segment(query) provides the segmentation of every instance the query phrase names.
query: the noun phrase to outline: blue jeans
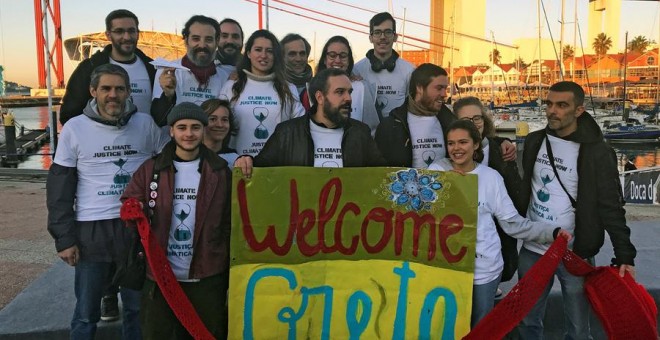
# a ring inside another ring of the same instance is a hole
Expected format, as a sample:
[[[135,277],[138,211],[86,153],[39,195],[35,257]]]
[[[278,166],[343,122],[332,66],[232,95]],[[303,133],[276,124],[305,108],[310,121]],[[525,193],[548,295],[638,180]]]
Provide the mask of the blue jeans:
[[[480,320],[484,318],[494,307],[494,302],[497,288],[501,280],[501,272],[497,279],[487,283],[478,285],[473,285],[472,310],[471,317],[471,328],[474,328]]]
[[[555,273],[561,285],[563,302],[564,316],[565,339],[592,339],[590,332],[589,317],[591,308],[584,292],[584,278],[570,274],[561,262]],[[543,339],[543,320],[546,309],[547,299],[553,285],[554,279],[549,282],[541,296],[530,312],[523,320],[518,327],[521,339]],[[522,247],[519,257],[519,279],[523,277],[528,270],[538,261],[542,255],[528,250]],[[586,260],[592,264],[594,264],[593,257]]]
[[[71,325],[70,339],[93,339],[95,335],[97,327],[97,323],[100,318],[100,305],[103,294],[108,285],[112,263],[108,262],[95,262],[82,260],[75,267],[75,277],[74,290],[76,298],[76,304]],[[132,339],[141,339],[141,333],[139,321],[140,291],[133,290],[124,288],[120,288],[123,310],[122,338],[127,340]]]

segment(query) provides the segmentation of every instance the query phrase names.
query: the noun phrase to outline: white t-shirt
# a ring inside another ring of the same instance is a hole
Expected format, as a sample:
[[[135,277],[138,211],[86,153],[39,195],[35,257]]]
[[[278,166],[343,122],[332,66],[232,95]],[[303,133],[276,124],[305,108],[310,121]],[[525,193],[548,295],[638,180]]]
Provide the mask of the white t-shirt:
[[[532,176],[532,193],[527,213],[527,217],[533,221],[543,221],[569,231],[573,234],[575,225],[575,212],[568,197],[562,188],[555,175],[547,155],[545,139],[539,150],[535,163]],[[578,183],[577,162],[580,144],[575,142],[563,140],[563,139],[548,135],[555,161],[556,167],[562,182],[573,198],[577,200],[577,187]],[[527,249],[543,255],[549,246],[532,242],[524,242],[523,246]]]
[[[384,117],[389,116],[390,111],[397,107],[401,106],[404,102],[408,92],[408,88],[411,74],[415,68],[412,64],[400,58],[396,59],[395,69],[391,72],[384,70],[375,73],[371,68],[371,64],[368,58],[364,58],[354,65],[353,71],[356,75],[360,76],[369,83],[371,90],[375,91],[376,109]]]
[[[304,108],[296,96],[297,90],[293,84],[289,84],[290,91],[294,96],[294,103],[285,102],[284,111],[281,110],[280,99],[271,81],[258,81],[248,78],[243,91],[237,100],[230,103],[234,114],[234,122],[238,128],[237,135],[232,137],[230,143],[240,155],[246,154],[255,156],[259,153],[279,122],[304,115]],[[230,100],[233,96],[232,89],[235,81],[229,80],[222,89],[220,97]]]
[[[137,112],[132,116],[127,125],[121,127],[106,125],[95,121],[84,115],[77,116],[68,121],[61,133],[54,162],[62,166],[77,168],[78,178],[75,207],[77,221],[93,221],[118,218],[121,204],[119,199],[134,173],[143,162],[158,153],[170,139],[169,135],[163,134],[148,114]]]
[[[419,116],[408,112],[407,117],[410,133],[412,148],[412,168],[426,168],[435,161],[446,157],[446,149],[444,143],[444,134],[439,120],[434,116]]]
[[[171,224],[167,249],[167,257],[175,276],[178,281],[187,281],[189,278],[189,273],[194,251],[193,245],[196,217],[196,199],[201,177],[199,170],[200,161],[198,157],[195,161],[185,162],[173,161],[176,172],[175,171],[172,215]]]
[[[488,283],[497,279],[503,268],[503,261],[501,253],[501,243],[494,219],[498,221],[505,232],[514,237],[525,240],[534,240],[550,241],[555,228],[547,223],[533,222],[520,216],[507,193],[504,181],[497,171],[477,162],[475,169],[468,173],[478,175],[478,206],[476,252],[474,279],[474,284],[479,285]],[[453,169],[451,162],[447,157],[430,165],[429,170],[441,170],[448,171]]]
[[[484,156],[484,158],[481,163],[487,165],[489,165],[489,152],[491,145],[490,147],[489,141],[487,138],[483,138],[482,141],[482,149]]]
[[[344,130],[343,128],[331,129],[319,126],[313,122],[310,122],[310,129],[314,147],[314,167],[335,167],[339,168],[343,167],[343,163],[342,142]]]
[[[152,83],[148,73],[146,67],[141,59],[136,57],[136,59],[132,64],[121,63],[110,58],[110,63],[121,67],[125,69],[129,75],[131,90],[131,99],[138,109],[139,112],[150,113],[150,111],[152,100]]]
[[[175,90],[177,103],[190,102],[200,105],[208,99],[218,98],[223,85],[227,82],[229,75],[226,70],[216,64],[216,74],[210,77],[208,83],[205,87],[201,87],[201,85],[197,80],[191,71],[175,68],[175,75],[177,82]],[[164,69],[158,69],[155,77],[153,91],[153,98],[159,98],[163,92],[158,81]],[[175,61],[175,63],[181,64],[181,58]]]

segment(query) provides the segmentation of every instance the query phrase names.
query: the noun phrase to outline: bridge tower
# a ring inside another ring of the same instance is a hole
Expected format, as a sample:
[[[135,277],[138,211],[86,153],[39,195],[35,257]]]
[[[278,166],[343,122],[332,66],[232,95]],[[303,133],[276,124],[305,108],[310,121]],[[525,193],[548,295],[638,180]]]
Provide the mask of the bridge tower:
[[[50,61],[48,67],[52,67],[56,77],[56,81],[55,88],[65,88],[64,79],[62,38],[60,5],[60,0],[34,0],[35,27],[36,39],[39,87],[43,89],[47,88],[47,84],[46,53],[47,53]],[[48,16],[50,16],[54,30],[54,39],[52,47],[48,45],[47,39],[48,26]]]

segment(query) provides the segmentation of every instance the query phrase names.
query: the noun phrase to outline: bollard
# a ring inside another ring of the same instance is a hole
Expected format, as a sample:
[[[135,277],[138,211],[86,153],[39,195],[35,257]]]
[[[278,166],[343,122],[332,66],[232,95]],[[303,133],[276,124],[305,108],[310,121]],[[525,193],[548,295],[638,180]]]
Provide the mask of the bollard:
[[[516,138],[517,156],[516,160],[518,167],[519,171],[522,171],[522,156],[524,149],[524,143],[527,136],[529,132],[529,127],[528,123],[523,121],[516,122],[516,133],[515,131]]]
[[[9,112],[3,115],[3,121],[5,128],[5,136],[6,140],[5,143],[6,157],[6,161],[10,166],[18,164],[17,156],[16,139],[16,133],[14,117],[12,113]]]

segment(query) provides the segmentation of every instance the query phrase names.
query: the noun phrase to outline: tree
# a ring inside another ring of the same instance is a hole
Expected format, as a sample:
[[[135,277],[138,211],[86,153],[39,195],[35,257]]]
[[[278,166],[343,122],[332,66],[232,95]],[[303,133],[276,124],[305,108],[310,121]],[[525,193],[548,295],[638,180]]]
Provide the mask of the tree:
[[[562,50],[563,58],[566,59],[574,57],[574,48],[570,45],[564,45]]]
[[[515,64],[518,70],[521,70],[530,65],[524,61],[522,57],[518,57],[518,58],[514,60],[514,64]]]
[[[612,47],[612,42],[611,38],[606,35],[607,34],[601,32],[597,35],[592,44],[592,46],[597,55],[600,57],[607,54],[608,50]]]
[[[643,54],[651,43],[646,37],[640,35],[635,37],[629,42],[628,41],[627,49],[632,52],[637,52],[641,54]]]
[[[493,62],[495,64],[499,64],[501,60],[501,55],[499,50],[497,49],[493,49],[492,52],[489,53],[489,61]]]

